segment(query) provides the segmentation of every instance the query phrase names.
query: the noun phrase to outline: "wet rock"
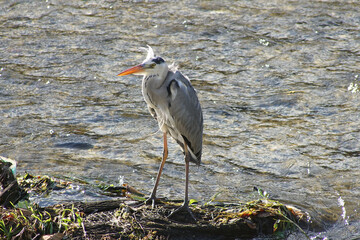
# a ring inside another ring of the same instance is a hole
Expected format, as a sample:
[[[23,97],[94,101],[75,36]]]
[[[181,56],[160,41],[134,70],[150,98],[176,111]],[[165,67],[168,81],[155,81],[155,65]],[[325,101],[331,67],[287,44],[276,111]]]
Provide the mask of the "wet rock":
[[[6,158],[1,157],[0,162],[0,188],[1,186],[0,193],[0,205],[6,208],[10,208],[14,205],[25,196],[26,196],[26,192],[20,187],[11,169],[13,164],[11,161],[6,161]]]

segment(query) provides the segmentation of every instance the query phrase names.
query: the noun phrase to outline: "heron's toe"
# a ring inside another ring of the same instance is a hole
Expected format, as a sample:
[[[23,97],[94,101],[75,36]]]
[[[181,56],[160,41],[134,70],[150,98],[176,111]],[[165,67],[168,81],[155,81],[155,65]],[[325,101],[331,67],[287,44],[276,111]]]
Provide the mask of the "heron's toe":
[[[194,215],[190,209],[188,204],[184,203],[183,205],[172,212],[168,217],[168,218],[176,220],[186,221],[197,222],[197,220]]]
[[[151,196],[146,200],[143,202],[147,205],[152,205],[152,209],[153,208],[155,207],[156,197],[155,196]]]

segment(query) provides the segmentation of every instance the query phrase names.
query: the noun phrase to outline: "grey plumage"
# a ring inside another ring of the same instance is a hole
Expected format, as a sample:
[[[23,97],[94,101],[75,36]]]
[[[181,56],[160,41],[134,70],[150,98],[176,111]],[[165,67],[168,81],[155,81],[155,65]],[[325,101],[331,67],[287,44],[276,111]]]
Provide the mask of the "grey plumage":
[[[201,107],[195,91],[187,77],[173,67],[170,67],[165,79],[161,85],[155,88],[151,88],[151,77],[144,77],[143,82],[143,95],[148,105],[149,111],[154,118],[158,121],[159,127],[162,131],[165,131],[173,137],[181,147],[184,150],[183,142],[186,142],[190,149],[191,156],[190,160],[199,165],[201,161],[202,147],[203,117]]]

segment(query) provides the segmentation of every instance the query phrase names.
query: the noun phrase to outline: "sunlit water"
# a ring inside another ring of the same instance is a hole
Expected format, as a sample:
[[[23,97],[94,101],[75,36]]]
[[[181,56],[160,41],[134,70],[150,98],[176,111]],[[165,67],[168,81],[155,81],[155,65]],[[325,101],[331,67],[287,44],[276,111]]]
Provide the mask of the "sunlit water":
[[[189,77],[197,91],[204,113],[204,141],[202,166],[191,168],[190,197],[205,202],[218,192],[217,200],[246,201],[259,197],[253,191],[254,185],[268,191],[271,198],[290,203],[310,213],[322,232],[309,234],[316,239],[353,239],[360,236],[360,116],[360,93],[348,87],[360,82],[360,3],[356,1],[185,1],[181,2],[161,1],[19,1],[0,2],[0,136],[0,154],[18,161],[18,171],[49,175],[72,180],[78,184],[78,188],[56,193],[37,201],[45,205],[64,200],[98,200],[107,198],[92,186],[99,184],[119,184],[120,180],[148,194],[152,188],[162,153],[162,136],[155,121],[150,116],[141,95],[141,76],[115,77],[119,72],[142,61],[146,55],[140,48],[149,45],[168,62],[175,62],[183,73]],[[170,152],[157,195],[182,199],[184,180],[184,161],[179,147],[170,139]]]

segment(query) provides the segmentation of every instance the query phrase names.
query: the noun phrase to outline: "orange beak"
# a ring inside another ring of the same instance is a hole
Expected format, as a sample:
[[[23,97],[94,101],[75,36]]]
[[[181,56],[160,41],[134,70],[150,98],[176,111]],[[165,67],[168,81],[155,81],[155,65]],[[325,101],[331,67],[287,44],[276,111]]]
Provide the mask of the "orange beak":
[[[123,76],[131,74],[140,72],[144,70],[144,68],[143,64],[141,64],[136,66],[135,66],[128,69],[118,74],[117,76]]]

